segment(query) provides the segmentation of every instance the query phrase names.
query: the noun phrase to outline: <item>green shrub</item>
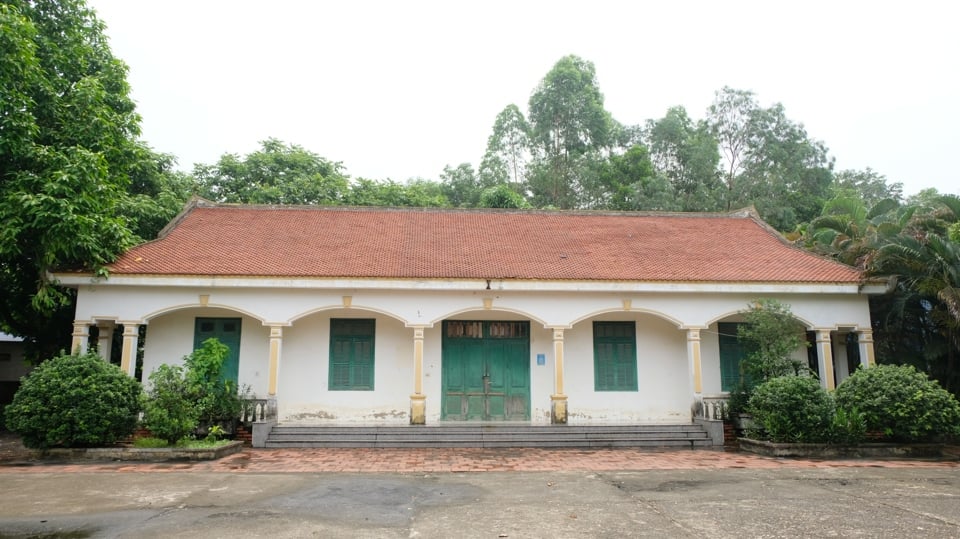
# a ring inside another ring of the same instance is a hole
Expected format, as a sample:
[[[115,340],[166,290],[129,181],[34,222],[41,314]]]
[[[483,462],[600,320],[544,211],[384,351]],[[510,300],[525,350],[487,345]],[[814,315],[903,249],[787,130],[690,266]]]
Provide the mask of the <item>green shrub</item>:
[[[43,362],[25,377],[11,404],[6,409],[7,426],[12,431],[20,435],[25,446],[33,448],[43,448],[55,446],[72,447],[95,446],[115,443],[119,439],[131,435],[136,427],[141,405],[140,397],[142,392],[140,384],[117,367],[106,362],[94,353],[79,355],[63,355]]]
[[[932,441],[960,436],[960,404],[957,399],[928,377],[911,366],[882,365],[859,370],[839,385],[835,393],[837,407],[847,411],[857,409],[863,414],[867,431],[882,433],[884,437],[895,441],[912,442]]]
[[[150,386],[144,408],[144,426],[157,436],[173,444],[190,435],[206,436],[211,425],[234,422],[239,416],[243,401],[234,382],[222,379],[222,368],[230,350],[214,337],[203,342],[201,347],[183,358],[184,367],[163,364],[149,376]]]
[[[170,445],[166,440],[160,438],[154,437],[144,437],[136,439],[133,443],[134,447],[141,448],[164,448]]]
[[[837,408],[833,419],[830,434],[830,441],[841,444],[856,444],[861,442],[866,438],[867,428],[864,414],[856,408],[849,409]]]
[[[171,444],[192,433],[197,426],[200,412],[197,403],[197,396],[186,379],[183,367],[163,364],[149,375],[150,386],[144,404],[143,424],[155,436]]]
[[[748,411],[752,414],[753,418],[765,431],[766,438],[774,442],[820,442],[829,440],[834,416],[834,406],[832,398],[819,384],[815,378],[800,376],[784,376],[770,379],[755,388],[748,404]]]

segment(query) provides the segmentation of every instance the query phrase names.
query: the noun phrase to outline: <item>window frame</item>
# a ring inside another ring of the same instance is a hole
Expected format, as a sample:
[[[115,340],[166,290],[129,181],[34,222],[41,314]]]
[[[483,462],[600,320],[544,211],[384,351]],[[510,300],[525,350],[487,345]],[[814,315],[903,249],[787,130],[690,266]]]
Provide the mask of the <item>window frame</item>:
[[[635,321],[593,321],[594,388],[595,392],[637,392],[639,388],[639,378],[637,356],[637,333]],[[601,357],[601,346],[614,345],[614,350],[619,350],[618,345],[630,345],[629,357],[625,358],[619,357],[619,352],[614,352],[618,357],[614,358],[610,365],[603,365],[605,359]],[[630,328],[626,335],[601,335],[597,328],[614,328],[612,327]],[[608,385],[606,381],[610,378],[607,374],[603,373],[603,369],[611,369],[613,376],[614,382]],[[630,372],[628,380],[621,380],[619,374]]]
[[[330,332],[328,358],[328,391],[375,391],[376,358],[375,351],[376,319],[340,318],[330,318]],[[338,350],[337,345],[341,343],[347,344],[349,357],[344,360],[337,359]],[[361,360],[356,357],[358,344],[363,345],[368,345],[369,355]],[[347,383],[338,383],[339,375],[335,372],[346,364],[347,370]]]

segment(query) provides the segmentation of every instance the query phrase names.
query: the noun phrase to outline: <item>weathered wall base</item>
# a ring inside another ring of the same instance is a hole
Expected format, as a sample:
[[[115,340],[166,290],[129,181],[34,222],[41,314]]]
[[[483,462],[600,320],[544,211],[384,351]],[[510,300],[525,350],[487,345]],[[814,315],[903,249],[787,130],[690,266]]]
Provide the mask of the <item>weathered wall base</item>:
[[[945,456],[943,444],[910,444],[868,443],[852,445],[800,443],[776,443],[746,438],[739,438],[739,446],[741,450],[770,457],[825,458],[941,458]]]
[[[244,442],[237,441],[214,448],[146,448],[126,447],[104,448],[55,448],[35,451],[35,456],[39,458],[63,459],[111,460],[128,461],[152,461],[185,460],[195,461],[204,460],[215,460],[242,450]]]

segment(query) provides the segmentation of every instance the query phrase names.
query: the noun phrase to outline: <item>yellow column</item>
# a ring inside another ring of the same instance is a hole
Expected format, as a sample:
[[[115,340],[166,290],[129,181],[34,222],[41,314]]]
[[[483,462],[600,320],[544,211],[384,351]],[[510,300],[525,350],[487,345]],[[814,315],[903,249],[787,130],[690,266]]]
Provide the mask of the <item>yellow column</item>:
[[[98,343],[97,347],[99,355],[108,363],[111,361],[112,347],[112,342],[114,327],[114,322],[98,322]]]
[[[121,369],[126,373],[131,376],[135,375],[139,333],[139,325],[134,322],[123,323],[123,339],[121,355]]]
[[[860,363],[863,368],[868,368],[876,365],[872,329],[860,329],[857,333],[860,356]]]
[[[414,392],[410,398],[410,424],[415,425],[421,425],[425,424],[425,403],[426,397],[423,393],[423,364],[424,342],[424,327],[418,325],[414,330]]]
[[[551,396],[551,422],[555,424],[567,424],[567,397],[564,393],[564,330],[559,328],[554,328],[553,333],[554,351],[555,369],[554,373],[555,391]]]
[[[86,353],[88,348],[89,330],[88,322],[80,320],[74,320],[71,347],[70,353]]]
[[[690,372],[694,396],[702,395],[702,377],[700,328],[692,328],[687,330],[688,367]]]
[[[281,355],[282,337],[282,326],[278,325],[270,325],[270,332],[269,372],[268,385],[268,394],[274,397],[277,393]]]
[[[819,329],[815,331],[818,350],[818,366],[821,379],[821,385],[828,390],[833,390],[835,387],[832,349],[831,330],[827,329]]]

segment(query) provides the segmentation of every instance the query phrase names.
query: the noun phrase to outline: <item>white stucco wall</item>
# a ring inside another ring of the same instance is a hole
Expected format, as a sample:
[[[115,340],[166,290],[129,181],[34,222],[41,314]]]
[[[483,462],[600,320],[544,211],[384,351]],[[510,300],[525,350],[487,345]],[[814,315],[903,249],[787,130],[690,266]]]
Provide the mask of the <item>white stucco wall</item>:
[[[144,341],[143,381],[149,386],[149,375],[162,363],[181,365],[183,357],[193,352],[195,320],[198,317],[241,318],[241,345],[238,376],[240,386],[249,385],[251,391],[255,396],[266,397],[268,384],[269,330],[257,320],[226,309],[213,308],[199,309],[192,308],[166,314],[153,319],[148,324]]]
[[[612,313],[582,321],[565,333],[566,393],[569,397],[568,406],[570,423],[631,423],[672,423],[689,421],[692,392],[687,360],[686,333],[667,321],[649,314]],[[634,321],[636,325],[636,339],[638,391],[595,391],[593,348],[593,320],[608,321]]]
[[[24,354],[24,344],[22,340],[16,339],[5,334],[0,333],[0,382],[7,381],[13,382],[17,381],[32,370],[32,366],[25,361]]]
[[[311,315],[299,320],[284,331],[281,365],[278,382],[278,411],[280,421],[306,423],[341,422],[409,423],[409,399],[414,384],[412,331],[395,319],[354,309],[338,309]],[[330,323],[331,318],[371,318],[375,320],[374,371],[374,391],[329,391],[329,357]]]

